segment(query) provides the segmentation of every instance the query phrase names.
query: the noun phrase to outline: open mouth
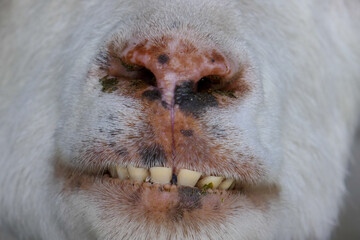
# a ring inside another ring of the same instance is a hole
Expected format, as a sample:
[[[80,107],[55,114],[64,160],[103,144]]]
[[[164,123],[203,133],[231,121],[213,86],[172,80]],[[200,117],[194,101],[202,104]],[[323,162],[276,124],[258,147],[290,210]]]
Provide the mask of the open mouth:
[[[192,187],[197,188],[203,191],[216,192],[213,190],[231,190],[235,189],[235,180],[230,178],[226,178],[221,176],[205,176],[200,172],[190,170],[186,169],[180,169],[177,174],[173,173],[172,168],[162,167],[153,167],[149,169],[143,168],[134,167],[130,165],[126,167],[117,165],[109,167],[109,172],[111,177],[117,179],[125,181],[132,183],[143,183],[146,187],[154,186],[154,185],[169,191],[175,189],[179,186],[188,187]]]
[[[235,179],[218,176],[208,176],[200,172],[186,169],[174,170],[172,168],[162,167],[141,168],[129,165],[125,167],[118,165],[110,165],[101,178],[101,190],[99,184],[96,188],[101,191],[103,201],[108,202],[117,202],[117,206],[124,207],[124,212],[120,213],[130,215],[132,220],[140,221],[139,215],[153,224],[165,225],[169,227],[169,223],[177,223],[181,222],[185,223],[196,221],[199,223],[209,223],[216,219],[225,217],[231,215],[232,210],[239,198],[244,198],[244,193],[240,182],[236,183]]]
[[[99,168],[97,172],[79,171],[75,168],[65,166],[58,161],[57,174],[64,180],[63,193],[71,199],[79,199],[74,204],[86,205],[86,209],[93,209],[99,218],[107,223],[112,222],[116,227],[119,222],[129,222],[140,228],[163,229],[185,232],[191,229],[199,233],[205,228],[221,228],[225,223],[230,222],[237,216],[248,216],[250,210],[253,214],[262,214],[270,209],[269,201],[278,197],[279,190],[276,186],[259,182],[252,184],[241,179],[240,175],[236,178],[227,177],[183,168],[153,167],[145,168],[130,164],[120,165],[115,163]]]

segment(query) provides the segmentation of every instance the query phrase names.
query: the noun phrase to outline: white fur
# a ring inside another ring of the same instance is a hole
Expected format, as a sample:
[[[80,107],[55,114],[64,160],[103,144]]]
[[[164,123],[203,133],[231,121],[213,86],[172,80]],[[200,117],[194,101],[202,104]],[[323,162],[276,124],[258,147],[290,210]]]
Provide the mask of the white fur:
[[[280,197],[271,200],[267,211],[243,209],[224,224],[222,229],[203,229],[200,235],[189,238],[238,239],[328,239],[335,224],[345,189],[344,184],[348,156],[359,114],[360,92],[360,31],[359,3],[355,1],[277,1],[214,1],[181,0],[167,1],[112,1],[32,1],[28,0],[14,1],[0,1],[0,187],[0,229],[21,239],[120,239],[127,233],[137,239],[151,238],[156,233],[138,231],[123,216],[106,223],[98,218],[97,203],[85,193],[67,197],[60,194],[61,184],[54,179],[53,161],[59,154],[70,160],[73,148],[82,138],[94,135],[93,127],[100,125],[106,128],[113,127],[101,120],[101,116],[116,107],[125,116],[137,119],[136,111],[125,110],[125,104],[138,104],[124,97],[106,96],[98,99],[96,82],[84,82],[92,60],[112,34],[120,40],[130,38],[134,32],[140,37],[157,36],[170,31],[169,23],[180,22],[184,31],[190,26],[197,36],[213,42],[237,58],[251,62],[253,69],[252,75],[256,89],[242,104],[220,114],[238,134],[224,148],[236,143],[240,152],[243,146],[260,156],[268,171],[267,180],[280,186]],[[164,230],[163,237],[181,238],[181,233],[175,231],[172,235]],[[209,116],[215,122],[225,120],[215,114]],[[81,117],[85,127],[76,126]]]

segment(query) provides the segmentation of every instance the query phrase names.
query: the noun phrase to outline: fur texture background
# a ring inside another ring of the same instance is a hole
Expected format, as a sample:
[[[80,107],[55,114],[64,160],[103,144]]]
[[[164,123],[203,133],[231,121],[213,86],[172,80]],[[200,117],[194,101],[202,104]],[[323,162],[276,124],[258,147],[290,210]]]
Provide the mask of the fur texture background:
[[[237,1],[233,0],[223,1],[178,0],[170,1],[96,1],[32,1],[28,0],[16,1],[2,0],[0,4],[0,189],[0,229],[20,239],[181,239],[185,237],[191,239],[328,239],[335,224],[345,191],[344,182],[350,150],[358,120],[360,95],[360,30],[359,1]],[[251,81],[254,91],[240,103],[220,112],[208,112],[204,122],[222,122],[234,138],[221,143],[225,148],[255,155],[267,171],[260,182],[275,184],[280,188],[279,195],[265,200],[265,210],[251,207],[234,212],[215,229],[211,225],[184,233],[185,226],[179,226],[172,232],[148,224],[143,230],[138,222],[129,222],[126,215],[113,216],[109,219],[102,219],[102,203],[99,199],[104,188],[67,194],[62,191],[65,182],[56,178],[55,161],[60,158],[70,166],[81,168],[81,151],[94,145],[81,145],[84,141],[99,138],[94,129],[100,126],[111,131],[113,122],[100,121],[102,116],[116,109],[129,121],[141,119],[141,112],[138,103],[123,96],[98,96],[99,86],[95,79],[89,78],[89,71],[94,65],[94,60],[109,39],[118,39],[119,43],[134,35],[138,38],[149,38],[172,33],[174,24],[178,35],[191,33],[199,39],[211,41],[234,58],[251,64]],[[125,104],[130,104],[134,109],[126,109]]]

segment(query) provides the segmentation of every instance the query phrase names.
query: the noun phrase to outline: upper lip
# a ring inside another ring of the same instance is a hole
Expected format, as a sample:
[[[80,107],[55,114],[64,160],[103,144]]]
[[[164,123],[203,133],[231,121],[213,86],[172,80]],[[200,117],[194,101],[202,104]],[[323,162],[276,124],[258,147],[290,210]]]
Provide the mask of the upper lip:
[[[112,158],[112,154],[106,154],[103,152],[91,152],[84,156],[81,172],[95,174],[103,173],[109,170],[109,166],[131,166],[148,169],[152,167],[167,167],[172,169],[173,173],[178,173],[182,169],[186,169],[202,173],[202,176],[220,176],[229,179],[229,178],[246,185],[255,185],[263,181],[266,177],[266,171],[264,170],[262,165],[255,161],[248,161],[230,162],[225,156],[223,161],[215,166],[209,166],[206,161],[193,164],[184,164],[184,161],[177,161],[175,167],[174,165],[170,166],[166,165],[149,166],[137,161],[132,160]]]
[[[259,184],[264,177],[264,172],[254,164],[254,167],[247,163],[237,165],[233,164],[231,169],[218,168],[214,167],[211,168],[205,164],[197,165],[196,168],[192,167],[182,167],[181,165],[169,167],[172,172],[172,178],[170,184],[175,184],[173,177],[177,178],[179,173],[183,169],[199,172],[201,176],[200,180],[205,177],[212,176],[220,177],[222,178],[220,182],[227,180],[234,180],[235,184],[236,190],[241,190]],[[127,163],[119,163],[108,155],[103,153],[99,154],[108,161],[101,161],[94,155],[84,158],[82,167],[64,167],[61,160],[58,163],[62,166],[61,168],[70,170],[73,176],[95,177],[95,179],[107,173],[111,174],[112,169],[116,167],[120,167],[135,166],[141,168],[147,169],[149,177],[151,175],[149,172],[149,167],[144,165],[140,166],[135,164]],[[149,178],[147,179],[142,179],[146,182],[154,182]],[[180,164],[183,162],[179,161],[176,163]],[[159,168],[164,166],[155,166]],[[204,184],[200,186],[196,185],[201,188]],[[242,165],[244,168],[240,169]],[[239,175],[239,170],[241,170]]]

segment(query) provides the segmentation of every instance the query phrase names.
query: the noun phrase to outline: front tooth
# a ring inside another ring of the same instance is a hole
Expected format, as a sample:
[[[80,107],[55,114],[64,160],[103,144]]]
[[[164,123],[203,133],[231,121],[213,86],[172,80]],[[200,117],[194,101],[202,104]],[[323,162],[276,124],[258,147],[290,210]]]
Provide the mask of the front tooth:
[[[213,189],[217,189],[218,185],[219,186],[223,179],[223,177],[210,176],[206,176],[208,177],[205,177],[198,182],[197,186],[200,188],[201,188],[210,183],[212,183]]]
[[[127,179],[129,175],[128,173],[128,169],[125,167],[120,166],[116,166],[116,168],[117,176],[118,176],[120,180]]]
[[[178,185],[193,187],[195,186],[200,177],[201,177],[202,173],[185,169],[181,169],[177,177],[177,181]]]
[[[127,169],[131,180],[137,181],[140,182],[144,182],[144,181],[148,175],[148,170],[144,168],[137,168],[132,166],[128,166]]]
[[[151,181],[155,183],[165,184],[170,183],[172,176],[172,170],[171,168],[161,167],[154,167],[150,168]]]
[[[232,190],[235,189],[236,183],[236,181],[234,181],[231,186],[230,186],[228,190]]]
[[[234,179],[225,179],[218,187],[218,189],[223,190],[227,190],[231,187],[234,182]]]
[[[110,166],[109,169],[110,174],[112,178],[117,178],[118,176],[116,168],[116,166]]]

